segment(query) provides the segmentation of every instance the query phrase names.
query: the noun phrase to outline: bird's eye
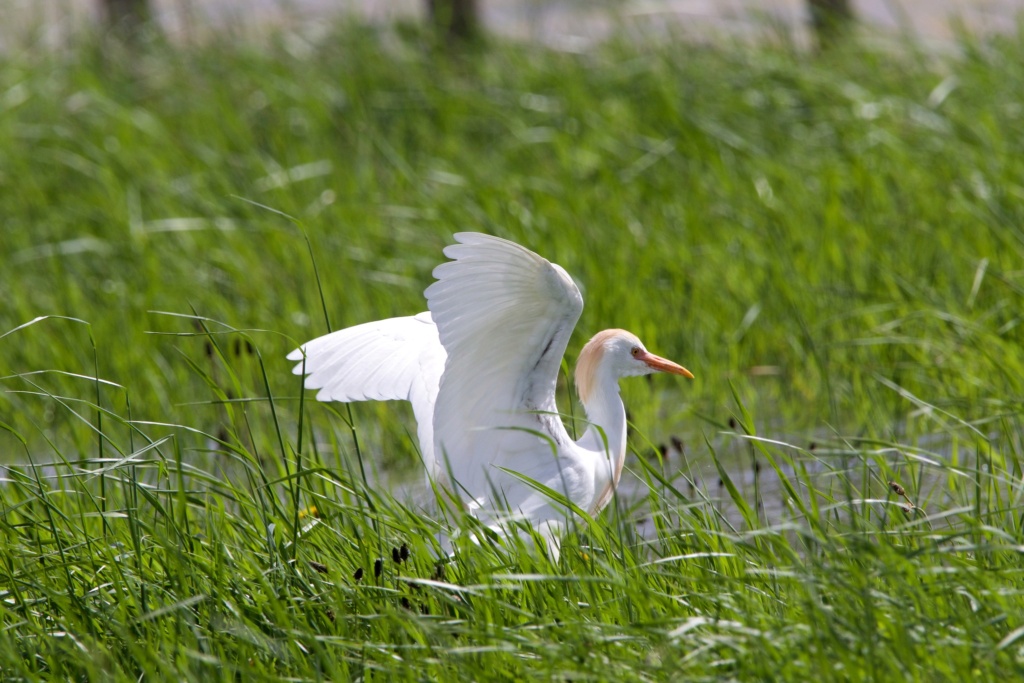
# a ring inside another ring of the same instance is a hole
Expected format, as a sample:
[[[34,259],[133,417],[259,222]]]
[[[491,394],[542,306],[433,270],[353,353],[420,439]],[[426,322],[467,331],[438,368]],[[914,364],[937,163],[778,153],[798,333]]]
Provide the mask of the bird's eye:
[[[640,347],[636,346],[633,346],[631,350],[631,355],[634,357],[640,356],[639,355],[641,351]]]

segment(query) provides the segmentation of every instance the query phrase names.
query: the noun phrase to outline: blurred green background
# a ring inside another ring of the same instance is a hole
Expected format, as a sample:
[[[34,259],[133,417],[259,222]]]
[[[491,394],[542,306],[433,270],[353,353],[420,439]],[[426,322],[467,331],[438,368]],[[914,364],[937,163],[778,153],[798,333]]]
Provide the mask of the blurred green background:
[[[852,47],[816,55],[782,49],[613,42],[585,54],[567,54],[500,42],[450,55],[414,25],[384,31],[343,25],[313,41],[282,33],[262,43],[209,44],[181,50],[157,41],[129,59],[96,42],[67,53],[20,53],[10,56],[0,77],[0,210],[3,216],[0,328],[6,331],[43,315],[73,316],[89,325],[50,319],[0,339],[5,388],[0,404],[4,419],[36,448],[80,430],[74,417],[26,390],[90,397],[90,383],[53,374],[11,377],[40,370],[99,375],[126,388],[137,417],[215,430],[221,411],[193,363],[214,375],[224,360],[208,356],[206,339],[149,334],[201,332],[194,323],[158,312],[201,315],[250,332],[276,395],[295,398],[300,390],[282,356],[297,344],[326,331],[318,284],[334,328],[424,309],[422,292],[453,231],[479,230],[514,239],[565,267],[579,283],[587,304],[568,358],[599,328],[626,327],[697,374],[694,382],[627,383],[624,389],[632,416],[654,440],[715,427],[734,409],[730,383],[762,424],[789,434],[828,430],[884,436],[902,431],[918,409],[895,386],[936,407],[924,429],[940,429],[952,419],[990,420],[1019,409],[1024,362],[1021,355],[1022,229],[1022,62],[1016,38],[966,47],[958,60]],[[267,395],[250,354],[242,354],[234,398]],[[409,442],[390,422],[380,431],[389,452]],[[121,406],[124,392],[104,389],[104,405]],[[394,411],[365,407],[374,425]]]

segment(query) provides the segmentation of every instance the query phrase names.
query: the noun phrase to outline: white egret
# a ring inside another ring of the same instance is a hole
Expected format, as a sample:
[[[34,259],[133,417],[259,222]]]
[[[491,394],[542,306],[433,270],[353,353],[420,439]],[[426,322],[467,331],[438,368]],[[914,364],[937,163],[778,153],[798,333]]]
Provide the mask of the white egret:
[[[523,478],[555,490],[593,516],[610,501],[620,477],[626,454],[626,416],[618,385],[619,378],[665,372],[693,378],[686,368],[649,352],[635,335],[619,328],[600,331],[581,349],[574,380],[590,426],[574,443],[557,414],[555,391],[561,360],[583,306],[581,293],[563,268],[510,241],[477,233],[459,233],[444,252],[451,260],[432,271],[437,280],[425,290],[429,312],[361,324],[311,340],[287,356],[298,363],[293,373],[308,374],[304,387],[318,390],[319,401],[410,400],[417,422],[420,451],[428,475],[478,519],[500,531],[511,519],[528,519],[557,553],[557,540],[568,519],[566,510]]]

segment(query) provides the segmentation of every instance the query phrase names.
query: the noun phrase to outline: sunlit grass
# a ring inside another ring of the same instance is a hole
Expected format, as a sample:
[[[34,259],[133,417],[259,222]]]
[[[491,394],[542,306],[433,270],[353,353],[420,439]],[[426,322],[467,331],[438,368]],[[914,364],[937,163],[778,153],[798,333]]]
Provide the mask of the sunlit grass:
[[[433,53],[416,32],[344,27],[316,40],[285,34],[264,45],[228,44],[181,50],[153,44],[131,61],[106,59],[86,44],[63,54],[11,54],[0,71],[0,293],[0,507],[0,667],[4,680],[469,680],[883,680],[1016,679],[1022,674],[1024,311],[1024,66],[1019,43],[971,45],[949,61],[861,49],[815,58],[767,49],[614,44],[578,56],[498,43],[470,56]],[[600,519],[565,539],[557,564],[524,545],[460,541],[448,560],[436,541],[449,522],[423,490],[392,497],[380,481],[419,479],[410,410],[394,405],[323,406],[304,395],[283,354],[331,327],[423,310],[422,292],[452,232],[468,228],[507,236],[562,264],[579,282],[587,304],[569,356],[598,328],[623,326],[696,373],[696,381],[626,381],[622,388],[634,428],[624,490]]]

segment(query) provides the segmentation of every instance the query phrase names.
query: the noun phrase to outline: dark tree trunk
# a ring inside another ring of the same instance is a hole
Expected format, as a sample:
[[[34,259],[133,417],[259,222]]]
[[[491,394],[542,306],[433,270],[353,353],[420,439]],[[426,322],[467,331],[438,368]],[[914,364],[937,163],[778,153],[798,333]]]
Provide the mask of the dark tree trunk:
[[[475,38],[478,32],[478,17],[476,0],[427,0],[430,19],[435,27],[450,40],[459,40],[466,41]]]
[[[147,24],[151,17],[149,0],[100,0],[101,7],[104,19],[110,28],[125,35],[133,35]]]
[[[848,31],[853,21],[853,15],[850,0],[808,0],[812,28],[819,48],[826,48],[836,43],[839,38]]]

